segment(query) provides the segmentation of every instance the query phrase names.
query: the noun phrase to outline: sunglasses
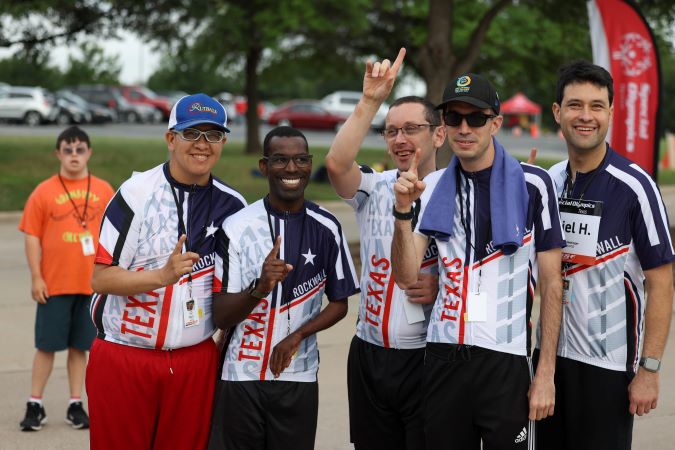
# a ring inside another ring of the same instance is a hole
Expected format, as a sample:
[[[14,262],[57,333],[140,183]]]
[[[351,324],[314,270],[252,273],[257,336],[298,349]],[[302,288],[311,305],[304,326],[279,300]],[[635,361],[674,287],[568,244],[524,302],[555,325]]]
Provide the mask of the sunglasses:
[[[486,123],[488,119],[492,119],[498,116],[491,114],[485,114],[481,112],[474,112],[465,115],[454,111],[445,111],[443,116],[445,124],[449,126],[456,127],[461,126],[462,121],[466,120],[468,126],[474,128],[483,127]]]
[[[76,154],[79,155],[83,155],[89,150],[85,147],[65,147],[60,150],[63,154],[68,155]]]

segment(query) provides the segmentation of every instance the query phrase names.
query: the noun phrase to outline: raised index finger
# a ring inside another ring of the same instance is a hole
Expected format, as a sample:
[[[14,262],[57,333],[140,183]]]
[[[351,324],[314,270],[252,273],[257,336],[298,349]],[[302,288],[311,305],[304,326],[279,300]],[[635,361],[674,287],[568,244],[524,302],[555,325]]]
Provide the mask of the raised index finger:
[[[421,152],[421,148],[416,148],[415,153],[411,161],[410,167],[409,167],[408,171],[415,174],[416,176],[418,173],[418,164]]]
[[[182,252],[182,248],[186,240],[187,236],[183,233],[179,238],[175,247],[172,253],[172,257],[174,255],[180,255]]]
[[[391,67],[391,70],[396,74],[400,68],[403,62],[406,52],[406,50],[403,46],[399,51],[399,52],[396,59]]]
[[[281,236],[277,236],[273,247],[267,257],[268,260],[273,259],[277,259],[279,252],[281,244],[282,238]]]

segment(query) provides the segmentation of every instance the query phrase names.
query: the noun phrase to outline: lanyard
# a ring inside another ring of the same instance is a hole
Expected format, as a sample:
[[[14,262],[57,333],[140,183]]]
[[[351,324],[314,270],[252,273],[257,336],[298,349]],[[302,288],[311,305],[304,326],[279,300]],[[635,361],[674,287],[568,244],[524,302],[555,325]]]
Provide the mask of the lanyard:
[[[606,152],[600,164],[593,172],[583,187],[578,199],[583,199],[585,194],[591,183],[597,175],[601,170],[604,165],[610,151],[606,150]],[[576,178],[574,183],[570,183],[571,173],[569,161],[566,168],[566,177],[563,189],[564,196],[567,198],[573,198],[574,188],[576,185]]]
[[[282,301],[280,307],[285,303],[287,308],[287,336],[290,335],[291,312],[290,314],[291,307],[290,300],[291,290],[297,280],[299,269],[299,264],[305,233],[305,225],[307,213],[305,207],[303,207],[302,225],[300,231],[300,242],[298,254],[292,273],[292,278],[289,279],[289,283],[285,283],[289,286],[288,290],[284,291],[285,279],[280,283],[281,289],[281,297]],[[267,215],[269,230],[273,246],[274,246],[275,238],[270,211],[271,207],[268,198],[265,196],[264,203]],[[288,223],[287,218],[288,212],[284,212],[285,216],[284,220],[285,224],[284,229],[287,230]]]
[[[196,246],[191,246],[191,240],[187,228],[183,219],[183,211],[182,204],[179,200],[173,186],[169,182],[169,186],[177,209],[179,231],[179,237],[182,233],[186,235],[185,247],[188,252],[196,250]],[[206,220],[204,227],[202,230],[203,233],[205,227],[208,226],[212,210],[212,184],[211,181],[208,194],[209,196],[209,201]],[[191,271],[188,275],[188,280],[190,292],[191,294],[191,286],[192,278]],[[192,197],[196,185],[192,185],[191,189],[189,193]]]
[[[456,177],[456,191],[459,195],[460,211],[460,217],[462,226],[465,232],[465,235],[470,246],[473,251],[475,256],[478,257],[478,253],[469,236],[471,230],[470,226],[467,230],[467,225],[465,221],[462,190],[461,183],[461,171],[459,165],[457,165],[456,170],[457,170]],[[475,200],[474,209],[474,229],[477,231],[476,219],[478,215],[478,196],[476,186],[478,182],[474,181],[474,196]],[[479,270],[477,288],[477,292],[480,293],[480,289],[482,274],[482,266],[483,256],[478,260],[479,266]],[[489,236],[491,235],[491,218],[488,224]],[[490,240],[490,237],[488,237],[488,244]],[[478,234],[476,233],[476,238],[478,238]],[[467,201],[469,198],[467,194]]]
[[[82,216],[79,213],[79,211],[66,186],[59,172],[58,177],[60,182],[64,190],[74,209],[76,215],[83,229],[87,229],[86,219],[90,190],[91,175],[92,174],[88,173],[87,182],[87,189],[85,199],[85,203]]]

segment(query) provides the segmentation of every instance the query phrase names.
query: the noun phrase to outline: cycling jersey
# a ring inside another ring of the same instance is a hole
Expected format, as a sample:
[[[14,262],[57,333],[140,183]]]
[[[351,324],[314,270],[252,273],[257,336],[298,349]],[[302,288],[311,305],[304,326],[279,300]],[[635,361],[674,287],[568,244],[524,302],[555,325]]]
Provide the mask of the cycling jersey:
[[[232,330],[225,357],[222,373],[222,380],[237,381],[270,380],[274,378],[268,364],[275,345],[319,314],[324,291],[329,301],[342,300],[358,292],[358,281],[341,226],[332,213],[307,200],[302,211],[295,213],[275,211],[263,198],[229,218],[224,224],[226,248],[223,259],[217,254],[214,292],[240,293],[261,275],[262,265],[272,248],[277,236],[282,236],[282,243],[278,257],[293,267],[281,284],[277,284],[267,297],[261,300],[248,316]],[[316,381],[318,366],[318,351],[316,334],[312,334],[303,340],[289,367],[282,372],[278,380],[306,382]]]
[[[357,192],[353,198],[344,200],[355,210],[360,230],[360,253],[362,266],[361,277],[361,292],[356,335],[366,342],[388,348],[409,349],[424,348],[431,305],[424,305],[425,320],[409,323],[403,304],[408,301],[404,291],[397,286],[392,276],[391,257],[391,245],[393,237],[394,223],[392,212],[394,201],[393,186],[398,178],[398,171],[393,169],[379,174],[367,166],[361,166],[361,181]],[[435,241],[432,240],[422,262],[422,271],[437,274],[437,251]]]
[[[505,255],[494,247],[491,236],[491,222],[499,219],[490,215],[490,179],[492,167],[473,173],[459,172],[459,187],[455,200],[455,213],[453,231],[447,242],[437,241],[439,268],[439,293],[432,311],[427,338],[427,342],[453,344],[474,345],[497,351],[519,355],[530,355],[530,317],[537,274],[536,253],[564,246],[554,188],[549,175],[541,168],[521,163],[529,198],[523,245],[513,254]],[[487,321],[466,321],[468,292],[483,292],[487,294]],[[434,189],[446,169],[429,174],[425,179],[427,186],[421,198],[422,202],[421,217]],[[415,231],[420,233],[418,224]]]
[[[239,193],[213,176],[207,186],[180,184],[170,176],[168,162],[147,171],[136,175],[124,182],[107,207],[102,225],[96,263],[108,265],[117,265],[126,270],[135,271],[159,269],[165,265],[175,247],[180,234],[186,232],[188,238],[183,249],[198,253],[201,257],[193,266],[192,283],[184,276],[176,283],[156,290],[128,296],[94,294],[90,310],[100,338],[116,343],[154,349],[174,349],[193,345],[210,338],[215,329],[212,317],[212,285],[217,242],[223,239],[220,227],[225,218],[244,207],[247,203]],[[199,322],[186,327],[183,306],[190,294],[190,284]],[[178,213],[180,209],[186,230],[179,230]]]
[[[636,164],[616,153],[608,145],[605,160],[596,170],[588,173],[578,173],[568,197],[577,198],[584,192],[583,200],[602,201],[602,215],[600,221],[595,265],[564,264],[563,276],[571,282],[571,294],[563,306],[563,315],[558,350],[560,356],[612,370],[636,372],[641,351],[645,312],[644,271],[675,261],[669,230],[667,214],[658,188],[650,176]],[[563,195],[567,177],[567,160],[553,166],[550,170],[558,195]]]

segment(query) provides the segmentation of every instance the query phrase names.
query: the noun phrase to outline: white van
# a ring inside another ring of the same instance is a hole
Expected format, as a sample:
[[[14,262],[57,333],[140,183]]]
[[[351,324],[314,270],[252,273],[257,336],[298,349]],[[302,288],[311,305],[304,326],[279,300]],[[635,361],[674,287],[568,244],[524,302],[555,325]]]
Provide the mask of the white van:
[[[351,115],[355,108],[363,93],[356,91],[337,91],[328,95],[321,100],[322,106],[332,113],[345,116]],[[386,115],[390,106],[387,103],[383,103],[380,107],[373,120],[371,127],[377,129],[384,127]]]

